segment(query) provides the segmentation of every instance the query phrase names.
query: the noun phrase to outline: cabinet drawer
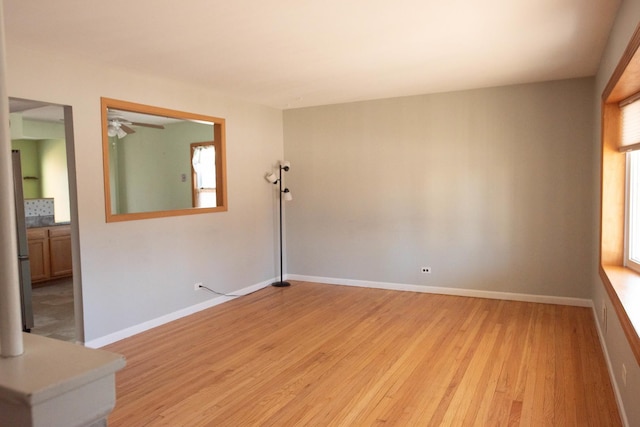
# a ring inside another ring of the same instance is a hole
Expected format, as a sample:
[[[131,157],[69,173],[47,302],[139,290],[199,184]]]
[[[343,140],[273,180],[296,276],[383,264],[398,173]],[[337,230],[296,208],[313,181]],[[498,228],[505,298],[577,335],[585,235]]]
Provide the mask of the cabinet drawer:
[[[70,236],[70,227],[68,226],[55,226],[57,227],[52,227],[48,229],[49,231],[49,237],[66,236]]]
[[[28,239],[44,239],[48,237],[48,229],[46,228],[29,228],[31,229],[27,229],[27,235]]]

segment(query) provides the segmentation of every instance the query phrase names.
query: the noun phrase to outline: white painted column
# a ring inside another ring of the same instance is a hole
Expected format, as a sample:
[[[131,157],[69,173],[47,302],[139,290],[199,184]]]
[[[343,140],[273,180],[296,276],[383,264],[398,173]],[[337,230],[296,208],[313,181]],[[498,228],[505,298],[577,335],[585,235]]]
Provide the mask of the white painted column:
[[[0,356],[5,357],[20,356],[23,352],[22,327],[18,265],[17,258],[17,243],[14,198],[9,120],[8,94],[6,79],[6,50],[3,2],[0,0]]]

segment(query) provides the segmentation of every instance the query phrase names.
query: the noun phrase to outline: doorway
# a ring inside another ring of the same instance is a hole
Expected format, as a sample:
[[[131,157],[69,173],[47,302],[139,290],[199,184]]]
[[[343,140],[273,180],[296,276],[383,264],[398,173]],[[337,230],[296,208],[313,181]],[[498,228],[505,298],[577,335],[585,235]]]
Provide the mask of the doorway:
[[[28,240],[32,290],[31,304],[34,320],[31,332],[57,339],[83,343],[84,337],[79,255],[79,244],[77,214],[77,198],[72,107],[33,100],[9,98],[12,149],[21,150],[26,235]]]

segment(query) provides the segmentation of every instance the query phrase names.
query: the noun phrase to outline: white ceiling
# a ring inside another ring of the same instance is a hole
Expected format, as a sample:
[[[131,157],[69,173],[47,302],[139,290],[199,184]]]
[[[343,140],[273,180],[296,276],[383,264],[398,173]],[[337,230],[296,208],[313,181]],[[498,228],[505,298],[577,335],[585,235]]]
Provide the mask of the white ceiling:
[[[560,79],[595,75],[620,0],[322,0],[110,0],[106,1],[74,0],[39,1],[4,0],[7,41],[28,47],[53,50],[65,55],[79,56],[87,60],[207,86],[223,94],[283,109],[354,101]]]

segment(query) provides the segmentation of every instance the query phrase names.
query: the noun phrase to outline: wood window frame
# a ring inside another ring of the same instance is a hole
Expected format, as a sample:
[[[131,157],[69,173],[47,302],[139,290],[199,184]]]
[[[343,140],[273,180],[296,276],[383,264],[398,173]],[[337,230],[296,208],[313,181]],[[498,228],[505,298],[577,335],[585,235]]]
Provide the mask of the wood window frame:
[[[222,118],[141,104],[109,98],[101,97],[102,139],[103,169],[105,210],[105,219],[107,223],[114,222],[158,218],[219,212],[226,212],[228,208],[226,165],[226,120]],[[203,208],[183,207],[175,209],[161,210],[142,210],[118,213],[112,209],[112,198],[111,179],[109,127],[109,110],[116,110],[194,122],[202,122],[212,125],[212,136],[216,144],[216,176],[217,184],[216,193],[217,207]]]
[[[218,132],[214,131],[214,137],[217,138],[213,141],[198,142],[190,144],[190,157],[192,160],[195,148],[201,146],[213,146],[215,151],[216,179],[216,206],[221,206],[224,201],[222,191],[218,191],[218,188],[222,188],[222,183],[224,178],[222,174],[222,168],[220,167],[222,160],[222,147]],[[191,168],[191,178],[192,200],[192,206],[196,208],[197,202],[196,173],[192,163]]]
[[[638,26],[602,94],[601,103],[601,201],[600,224],[600,254],[599,273],[638,364],[640,364],[640,274],[624,266],[625,251],[626,155],[619,150],[621,131],[621,115],[619,103],[623,100],[640,93],[640,26]]]

